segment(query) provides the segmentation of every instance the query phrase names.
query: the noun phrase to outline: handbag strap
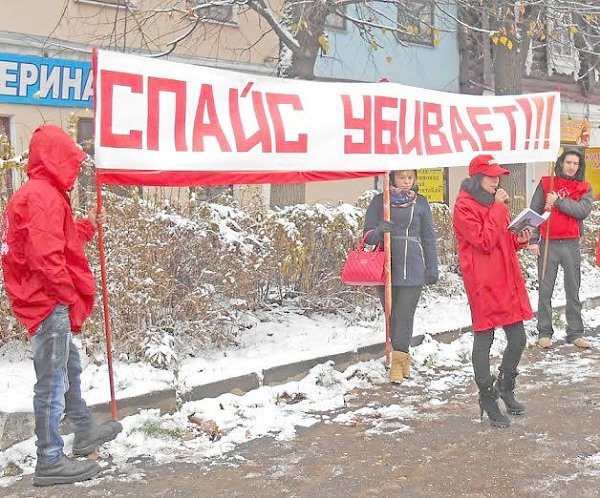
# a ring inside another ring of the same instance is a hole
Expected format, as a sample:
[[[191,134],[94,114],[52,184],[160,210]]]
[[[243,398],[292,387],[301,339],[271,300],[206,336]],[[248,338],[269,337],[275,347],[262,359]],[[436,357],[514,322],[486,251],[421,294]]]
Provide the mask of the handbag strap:
[[[364,233],[364,234],[359,244],[356,249],[356,250],[361,251],[365,251],[366,239],[368,235],[372,232],[374,232],[374,229],[371,229]],[[383,251],[383,249],[379,244],[375,247],[377,248],[372,251],[368,251],[368,252],[372,252]]]

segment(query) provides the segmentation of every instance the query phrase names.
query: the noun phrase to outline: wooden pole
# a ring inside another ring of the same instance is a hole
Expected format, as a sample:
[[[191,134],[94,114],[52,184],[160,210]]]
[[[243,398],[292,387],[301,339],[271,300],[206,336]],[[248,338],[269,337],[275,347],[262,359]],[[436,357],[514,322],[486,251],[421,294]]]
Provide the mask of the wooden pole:
[[[392,302],[392,283],[391,260],[391,233],[384,233],[384,250],[385,272],[386,277],[385,284],[385,298],[384,302],[385,324],[385,332],[386,336],[385,343],[386,365],[390,365],[391,347],[391,337],[390,333]],[[383,219],[390,222],[390,191],[389,174],[385,173],[383,180]]]
[[[544,243],[544,249],[542,265],[542,271],[541,280],[543,281],[545,277],[547,265],[547,261],[550,242],[550,231],[551,215],[546,222],[546,232],[547,236]],[[549,189],[552,193],[554,189],[555,167],[555,163],[553,162],[551,164],[550,181],[550,185]],[[540,235],[540,241],[541,239],[541,233]]]
[[[117,421],[117,405],[115,393],[114,380],[112,349],[112,337],[109,316],[109,301],[107,287],[107,277],[105,251],[103,224],[98,224],[97,228],[98,232],[98,242],[101,271],[102,295],[106,348],[107,360],[109,379],[111,403],[111,411],[113,421]],[[99,214],[102,210],[102,183],[96,176],[97,196],[97,211]]]

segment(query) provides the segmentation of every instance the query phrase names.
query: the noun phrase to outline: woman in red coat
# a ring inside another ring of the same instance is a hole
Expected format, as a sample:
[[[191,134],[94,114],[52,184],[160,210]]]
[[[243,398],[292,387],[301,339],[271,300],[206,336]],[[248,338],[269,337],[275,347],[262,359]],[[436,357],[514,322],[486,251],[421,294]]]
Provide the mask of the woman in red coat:
[[[497,402],[499,396],[503,399],[510,414],[523,414],[525,407],[514,398],[515,379],[519,362],[526,343],[523,321],[534,317],[516,254],[517,250],[527,246],[531,233],[528,229],[517,235],[507,229],[509,222],[508,195],[499,185],[499,177],[510,173],[507,169],[501,168],[491,155],[479,155],[472,160],[469,167],[469,177],[463,181],[455,206],[453,224],[458,246],[459,262],[471,311],[474,335],[472,358],[475,380],[479,389],[479,402],[482,414],[486,412],[492,425],[498,427],[509,427],[510,421],[499,409]],[[506,333],[507,343],[499,370],[498,380],[491,374],[489,355],[496,327],[502,327]]]

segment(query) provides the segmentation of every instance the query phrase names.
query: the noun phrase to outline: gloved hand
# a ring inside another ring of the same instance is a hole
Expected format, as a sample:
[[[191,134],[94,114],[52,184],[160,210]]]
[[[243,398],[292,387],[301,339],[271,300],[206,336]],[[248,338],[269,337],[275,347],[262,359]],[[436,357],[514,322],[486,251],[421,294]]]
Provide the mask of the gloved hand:
[[[430,275],[432,274],[427,274],[425,277],[425,284],[427,285],[431,285],[435,284],[438,280],[438,275],[436,274]]]
[[[392,221],[382,220],[379,224],[375,230],[380,234],[392,232],[395,227],[395,225]]]

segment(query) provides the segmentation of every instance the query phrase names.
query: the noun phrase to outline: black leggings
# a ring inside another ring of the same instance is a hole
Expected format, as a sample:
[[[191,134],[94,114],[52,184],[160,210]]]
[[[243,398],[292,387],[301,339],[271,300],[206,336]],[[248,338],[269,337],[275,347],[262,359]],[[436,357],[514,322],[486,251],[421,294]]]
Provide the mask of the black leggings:
[[[408,352],[413,332],[414,316],[421,293],[422,286],[392,286],[392,309],[390,329],[391,343],[394,351],[399,351]],[[385,310],[385,287],[382,286],[377,288],[380,300]]]
[[[526,344],[526,337],[523,322],[521,321],[512,324],[503,326],[507,340],[507,344],[503,354],[502,360],[499,370],[507,374],[516,373],[521,356]],[[494,328],[483,332],[475,332],[472,353],[472,361],[474,370],[475,380],[478,385],[484,385],[491,378],[490,367],[490,360],[489,356],[494,337]]]

